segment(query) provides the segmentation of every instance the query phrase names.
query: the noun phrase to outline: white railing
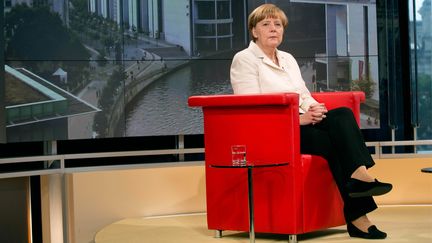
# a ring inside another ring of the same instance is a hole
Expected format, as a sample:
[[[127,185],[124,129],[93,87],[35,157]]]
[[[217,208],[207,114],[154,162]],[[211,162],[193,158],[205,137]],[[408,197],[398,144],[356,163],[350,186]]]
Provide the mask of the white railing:
[[[140,168],[149,167],[176,166],[189,165],[198,163],[203,164],[203,161],[185,161],[171,162],[173,161],[151,163],[151,162],[129,164],[107,165],[94,165],[74,167],[65,167],[65,160],[90,159],[120,157],[146,156],[153,155],[178,155],[183,157],[186,154],[191,154],[204,153],[204,148],[190,148],[188,149],[183,148],[179,149],[145,150],[135,151],[113,152],[79,153],[77,154],[67,154],[35,156],[4,158],[0,159],[0,165],[21,163],[28,162],[45,162],[47,166],[42,169],[35,169],[26,171],[8,172],[0,172],[0,178],[7,178],[27,176],[65,173],[86,172],[91,171]],[[432,157],[432,153],[387,153],[382,150],[387,147],[394,148],[400,146],[409,146],[432,145],[432,140],[412,140],[408,141],[391,141],[365,142],[368,147],[375,148],[372,154],[373,158],[378,159],[403,158],[417,158]],[[49,166],[55,162],[57,162],[56,166]]]
[[[184,165],[189,165],[199,163],[203,163],[203,161],[187,161],[169,162],[171,161],[153,163],[129,164],[109,165],[70,167],[65,166],[65,160],[89,159],[123,157],[145,156],[154,155],[182,155],[189,154],[204,153],[204,148],[192,148],[190,149],[175,149],[153,150],[128,151],[120,152],[109,152],[87,153],[74,154],[52,155],[17,157],[0,159],[0,165],[30,162],[45,162],[47,166],[43,169],[39,169],[15,172],[0,172],[0,178],[7,178],[27,176],[52,174],[81,172],[109,170],[118,169],[128,169],[148,167],[173,166]],[[54,167],[49,166],[56,162],[60,163]]]
[[[384,148],[389,147],[394,151],[394,148],[402,146],[413,146],[415,151],[417,151],[415,146],[426,145],[432,145],[432,140],[408,140],[404,141],[388,141],[370,142],[366,142],[367,147],[373,147],[376,152],[372,153],[373,158],[379,159],[402,158],[417,158],[432,157],[432,151],[429,153],[419,153],[415,152],[411,153],[393,153],[395,152],[388,153],[384,153],[383,150]]]

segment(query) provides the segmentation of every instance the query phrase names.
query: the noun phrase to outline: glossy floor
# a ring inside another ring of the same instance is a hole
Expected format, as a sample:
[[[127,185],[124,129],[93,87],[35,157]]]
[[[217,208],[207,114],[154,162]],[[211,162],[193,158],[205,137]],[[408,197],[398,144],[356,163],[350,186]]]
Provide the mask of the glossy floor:
[[[232,242],[241,243],[249,243],[249,233],[243,232],[223,231],[223,238],[214,238],[214,232],[206,228],[206,214],[190,214],[188,215],[179,215],[156,217],[124,219],[108,226],[97,233],[95,237],[95,243],[136,243],[140,242],[163,243],[228,243]],[[369,217],[380,229],[388,233],[388,238],[380,242],[391,243],[403,243],[407,242],[426,243],[432,243],[432,205],[414,206],[383,206],[369,215]],[[356,238],[350,238],[346,230],[346,226],[343,226],[296,236],[299,242],[321,243],[360,242],[368,242],[368,241]],[[266,234],[256,233],[256,243],[287,242],[288,236],[279,234]]]

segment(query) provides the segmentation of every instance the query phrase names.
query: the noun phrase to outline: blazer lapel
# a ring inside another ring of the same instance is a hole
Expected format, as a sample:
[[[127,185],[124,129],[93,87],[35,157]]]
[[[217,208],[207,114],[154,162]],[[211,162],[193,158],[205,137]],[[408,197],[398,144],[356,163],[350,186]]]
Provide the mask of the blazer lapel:
[[[280,70],[284,70],[284,69],[278,66],[264,54],[264,52],[252,41],[251,41],[248,48],[249,48],[252,53],[258,58],[262,60],[263,63],[272,67]],[[283,67],[285,65],[285,61],[281,56],[277,54],[279,60],[279,64]],[[279,52],[277,49],[277,53]]]

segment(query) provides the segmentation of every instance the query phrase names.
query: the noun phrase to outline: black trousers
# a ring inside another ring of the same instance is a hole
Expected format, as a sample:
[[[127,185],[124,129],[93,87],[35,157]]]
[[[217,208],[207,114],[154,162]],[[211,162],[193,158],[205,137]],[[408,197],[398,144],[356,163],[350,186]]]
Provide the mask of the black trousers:
[[[321,122],[314,125],[306,125],[300,126],[301,144],[301,153],[306,154],[320,155],[327,160],[331,171],[336,182],[344,202],[344,214],[346,222],[350,222],[378,208],[372,197],[367,197],[353,198],[349,197],[345,187],[352,174],[358,167],[363,166],[370,168],[375,164],[365,144],[363,137],[352,112],[349,108],[344,107],[331,110],[326,114],[328,116]]]

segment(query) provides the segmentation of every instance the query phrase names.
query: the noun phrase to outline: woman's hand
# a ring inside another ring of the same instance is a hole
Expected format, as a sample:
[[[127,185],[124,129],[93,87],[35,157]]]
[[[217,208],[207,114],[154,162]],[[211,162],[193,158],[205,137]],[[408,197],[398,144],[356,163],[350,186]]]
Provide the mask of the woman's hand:
[[[328,112],[327,108],[326,108],[324,103],[315,103],[310,106],[307,112],[301,115],[300,116],[300,125],[307,125],[311,124],[314,125],[317,123],[321,122],[326,116],[325,114]]]

